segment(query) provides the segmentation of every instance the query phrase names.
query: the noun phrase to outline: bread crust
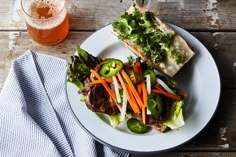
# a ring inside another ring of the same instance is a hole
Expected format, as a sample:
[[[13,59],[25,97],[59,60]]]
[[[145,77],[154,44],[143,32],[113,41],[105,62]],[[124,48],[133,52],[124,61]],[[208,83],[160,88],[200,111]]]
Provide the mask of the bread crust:
[[[173,77],[183,66],[185,64],[194,56],[194,51],[190,48],[185,40],[179,35],[175,33],[175,32],[169,25],[162,21],[156,16],[155,17],[155,21],[160,25],[160,29],[163,33],[167,34],[168,33],[172,33],[174,34],[174,38],[173,43],[175,49],[177,53],[183,56],[184,56],[185,60],[183,63],[176,63],[176,61],[172,58],[169,55],[163,63],[157,64],[153,63],[150,59],[147,58],[144,52],[141,47],[135,44],[130,40],[126,39],[123,39],[122,41],[133,53],[139,57],[144,61],[145,61],[151,66],[156,69],[160,72],[170,77]],[[141,12],[145,12],[148,10],[147,9],[141,6],[136,3],[135,6],[136,10],[137,9]],[[116,36],[118,37],[120,33],[119,32],[118,30],[112,29],[112,33]],[[130,13],[135,10],[134,9],[133,5],[126,11],[129,13]]]

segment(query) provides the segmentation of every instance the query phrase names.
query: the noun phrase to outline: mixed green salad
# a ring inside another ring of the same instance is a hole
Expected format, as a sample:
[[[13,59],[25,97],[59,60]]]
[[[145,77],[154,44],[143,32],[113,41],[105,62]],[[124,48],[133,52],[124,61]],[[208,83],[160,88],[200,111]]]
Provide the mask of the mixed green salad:
[[[177,88],[177,84],[174,80],[157,74],[156,71],[138,58],[128,57],[126,63],[116,58],[110,58],[102,59],[99,57],[95,57],[90,54],[78,46],[77,49],[77,55],[71,57],[71,63],[68,63],[68,81],[74,83],[79,89],[79,93],[83,95],[83,100],[86,104],[88,108],[94,112],[105,115],[109,118],[111,126],[115,127],[122,123],[126,123],[129,130],[135,133],[147,133],[152,127],[162,132],[172,129],[178,129],[185,124],[182,109],[184,105],[184,98],[186,97],[186,93]]]

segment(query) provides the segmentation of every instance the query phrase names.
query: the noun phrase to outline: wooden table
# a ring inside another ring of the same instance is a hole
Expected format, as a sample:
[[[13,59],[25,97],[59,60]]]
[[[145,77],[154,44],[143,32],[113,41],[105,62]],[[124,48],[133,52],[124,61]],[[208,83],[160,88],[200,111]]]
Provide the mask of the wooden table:
[[[152,156],[177,157],[202,157],[206,156],[211,157],[217,157],[221,156],[234,157],[236,156],[236,70],[236,0],[160,0],[158,7],[160,11],[160,18],[167,22],[175,24],[187,30],[201,41],[209,50],[216,62],[221,75],[222,89],[221,98],[218,109],[213,119],[203,132],[193,140],[171,152]],[[106,1],[108,0],[71,0],[67,6],[70,18],[70,32],[67,38],[60,44],[53,46],[42,46],[32,42],[27,33],[26,27],[23,21],[21,21],[14,10],[18,8],[19,0],[1,0],[0,9],[0,90],[1,90],[8,73],[12,61],[29,49],[42,53],[66,59],[74,53],[76,45],[79,44],[95,31],[100,28],[114,21],[125,9],[125,5],[118,0]],[[134,157],[142,157],[139,155],[131,155]]]

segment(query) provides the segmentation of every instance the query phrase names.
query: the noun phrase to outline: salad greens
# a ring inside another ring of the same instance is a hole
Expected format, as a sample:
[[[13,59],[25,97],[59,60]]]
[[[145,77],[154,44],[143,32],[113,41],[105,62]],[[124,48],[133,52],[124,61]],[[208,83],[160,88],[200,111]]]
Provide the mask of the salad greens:
[[[106,117],[112,127],[115,127],[127,120],[127,127],[133,132],[139,134],[148,132],[152,126],[154,128],[160,127],[173,129],[177,129],[183,126],[185,124],[182,110],[184,103],[184,96],[178,95],[177,84],[174,80],[163,76],[159,76],[146,62],[142,62],[139,58],[128,57],[128,62],[124,62],[118,59],[107,59],[104,63],[101,58],[93,56],[78,46],[77,49],[77,55],[71,57],[71,63],[68,63],[68,81],[73,83],[83,91],[90,90],[96,87],[103,86],[101,92],[106,91],[111,100],[105,99],[94,99],[100,102],[95,105],[104,105],[102,106],[95,106],[97,110],[91,110]],[[81,101],[85,101],[86,105],[91,109],[94,104],[86,104],[93,102],[91,96],[88,96],[89,91],[82,95]],[[108,110],[114,109],[115,106],[116,112],[103,112],[105,109]],[[98,64],[101,69],[94,70]],[[90,78],[91,72],[94,76],[92,79]],[[145,15],[148,19],[150,15]],[[85,100],[89,97],[89,101]],[[164,131],[167,129],[159,129]],[[151,25],[147,23],[144,25]]]
[[[165,125],[171,128],[172,129],[177,129],[181,127],[185,124],[182,111],[183,103],[184,105],[183,101],[176,101],[172,103],[170,112],[170,116],[168,120],[163,123]]]
[[[162,32],[160,28],[161,26],[155,21],[155,17],[153,13],[151,12],[145,12],[143,13],[136,9],[134,3],[134,11],[130,13],[126,12],[120,16],[118,20],[112,23],[112,25],[114,29],[119,31],[119,33],[120,33],[118,37],[120,40],[127,39],[131,40],[132,42],[141,47],[148,59],[151,59],[153,63],[154,63],[158,64],[164,62],[167,56],[169,56],[175,60],[177,64],[185,62],[184,61],[184,57],[176,52],[173,42],[175,35],[174,33],[166,33]]]
[[[102,61],[103,60],[99,57],[95,57],[84,50],[79,47],[81,46],[77,46],[77,55],[71,56],[71,63],[68,64],[67,71],[68,78],[67,81],[70,82],[74,83],[78,88],[82,88],[84,85],[84,81],[89,77],[90,73],[90,69],[93,69],[96,65]]]

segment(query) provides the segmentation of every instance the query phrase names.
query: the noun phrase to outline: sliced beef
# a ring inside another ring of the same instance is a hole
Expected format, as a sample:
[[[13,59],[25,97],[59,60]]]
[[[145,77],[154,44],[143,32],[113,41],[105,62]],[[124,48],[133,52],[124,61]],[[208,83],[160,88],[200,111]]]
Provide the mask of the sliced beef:
[[[160,116],[148,115],[146,117],[146,125],[147,125],[153,128],[154,129],[155,129],[161,132],[165,132],[167,130],[167,126],[160,125],[163,120],[164,120],[163,117]],[[142,116],[140,115],[134,115],[134,119],[135,118],[141,122],[142,122]]]
[[[169,127],[161,125],[155,124],[157,125],[150,125],[151,128],[152,126],[152,128],[157,130],[163,133],[164,132],[166,132],[168,128]]]
[[[89,78],[87,78],[84,82],[84,87],[79,90],[78,93],[84,95],[88,95],[89,92],[92,85],[91,83],[91,79]]]
[[[82,94],[87,96],[86,100],[86,104],[89,109],[94,112],[104,113],[110,115],[114,115],[119,113],[119,110],[115,103],[109,95],[105,89],[102,84],[94,85],[91,84],[91,81],[95,79],[96,79],[91,73],[90,78],[88,78],[84,83],[84,87],[77,92],[80,94]],[[110,59],[106,59],[97,65],[94,69],[98,73],[103,64],[107,62]]]
[[[96,112],[105,113],[110,115],[114,115],[119,113],[119,109],[118,108],[103,86],[104,85],[99,84],[97,85],[91,86],[90,90],[87,96],[86,103],[87,107],[94,112]]]
[[[89,91],[90,93],[91,88],[93,85],[91,83],[92,80],[97,79],[91,74],[89,78],[87,78],[84,82],[84,87],[79,90],[78,93],[84,95],[88,95]],[[104,60],[97,65],[94,69],[98,74],[100,69],[101,69],[102,65],[106,63],[109,59],[106,59]]]
[[[150,115],[146,115],[146,124],[150,125],[155,124],[162,122],[162,117],[158,116]],[[141,123],[142,121],[142,116],[140,115],[136,115],[138,114],[134,115],[134,118],[138,119]]]

